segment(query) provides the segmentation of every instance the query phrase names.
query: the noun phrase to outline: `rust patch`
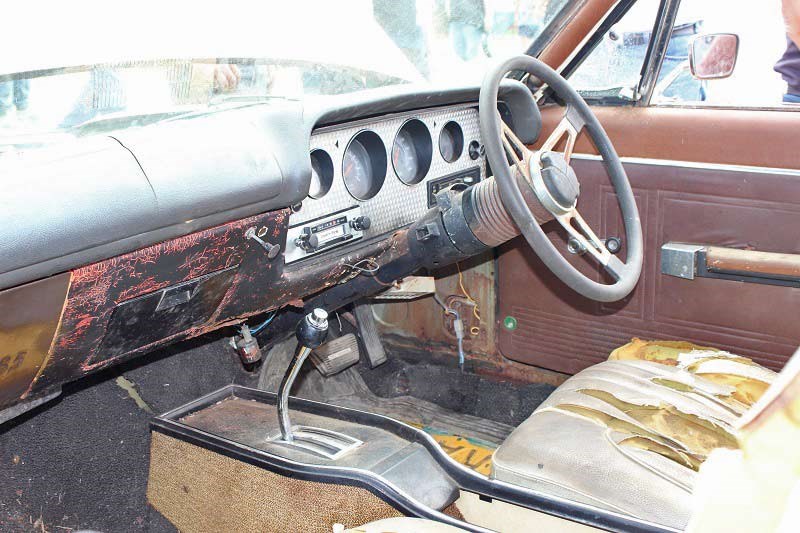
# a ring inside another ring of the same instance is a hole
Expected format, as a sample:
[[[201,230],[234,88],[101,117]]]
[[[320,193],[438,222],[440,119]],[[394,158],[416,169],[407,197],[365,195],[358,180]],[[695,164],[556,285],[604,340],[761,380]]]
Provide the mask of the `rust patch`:
[[[268,226],[271,234],[285,237],[289,209],[251,217],[194,233],[77,269],[72,272],[72,281],[58,334],[55,340],[49,364],[40,374],[31,390],[41,390],[104,367],[128,355],[109,360],[97,353],[114,307],[119,303],[244,262],[248,256],[256,256],[256,261],[265,254],[248,253],[252,248],[243,235],[250,226]],[[197,328],[138,349],[131,353],[140,353],[163,343],[199,334],[205,329]],[[256,266],[265,278],[279,276],[278,262],[271,263],[264,261]],[[226,294],[227,300],[236,296]]]
[[[284,247],[290,209],[255,216],[212,228],[80,268],[74,271],[61,326],[55,339],[50,360],[28,392],[35,393],[142,354],[166,344],[198,336],[225,326],[239,323],[251,316],[289,305],[303,306],[302,297],[314,294],[352,278],[355,274],[349,266],[369,258],[382,267],[407,252],[406,231],[400,231],[386,239],[369,244],[338,258],[333,267],[329,262],[309,263],[285,272],[282,260],[270,261],[260,247],[248,241],[243,235],[249,227],[266,227],[271,241]],[[114,308],[119,303],[235,265],[237,269],[230,286],[208,321],[112,358],[98,353]]]

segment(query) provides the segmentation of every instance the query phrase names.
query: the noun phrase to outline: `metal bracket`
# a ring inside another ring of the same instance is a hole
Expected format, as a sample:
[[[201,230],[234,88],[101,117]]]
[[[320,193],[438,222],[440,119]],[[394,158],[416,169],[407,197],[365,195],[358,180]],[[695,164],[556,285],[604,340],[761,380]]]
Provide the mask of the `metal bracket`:
[[[733,281],[800,288],[800,276],[796,275],[797,267],[792,271],[792,265],[797,263],[797,255],[734,249],[705,245],[669,242],[661,246],[661,273],[690,280],[697,278],[710,278]],[[724,264],[716,257],[724,252],[733,253],[740,263],[733,261]],[[775,271],[776,262],[788,272]],[[782,262],[788,262],[789,267],[783,267]],[[715,258],[710,258],[713,253]]]
[[[661,246],[661,273],[690,280],[694,279],[697,271],[697,254],[705,248],[701,245],[669,242]]]

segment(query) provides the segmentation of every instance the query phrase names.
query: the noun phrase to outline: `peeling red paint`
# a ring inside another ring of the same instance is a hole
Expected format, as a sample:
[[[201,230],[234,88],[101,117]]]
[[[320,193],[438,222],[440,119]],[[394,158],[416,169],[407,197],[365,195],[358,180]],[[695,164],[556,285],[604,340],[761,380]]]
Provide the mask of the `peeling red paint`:
[[[73,273],[72,281],[59,332],[55,342],[48,367],[42,372],[33,388],[43,389],[111,364],[114,360],[107,360],[97,352],[104,338],[107,325],[115,306],[120,303],[186,281],[240,264],[249,254],[253,248],[243,235],[247,228],[266,226],[272,235],[285,239],[288,210],[254,216],[194,233],[77,269]],[[172,336],[176,338],[192,336],[192,330]],[[260,269],[270,270],[273,265],[260,265]],[[146,351],[151,346],[144,346],[134,352]],[[154,344],[170,342],[171,337]],[[126,358],[127,354],[116,359]]]
[[[244,235],[248,227],[266,228],[271,241],[285,248],[290,209],[259,215],[195,233],[80,268],[75,270],[59,332],[48,365],[28,392],[39,392],[146,352],[165,344],[201,335],[224,326],[239,323],[250,316],[288,305],[303,305],[302,297],[315,293],[354,277],[357,273],[347,266],[368,258],[384,264],[406,251],[403,231],[342,257],[334,264],[317,263],[285,272],[282,260],[269,260],[261,247],[247,240]],[[210,319],[203,323],[113,357],[99,353],[111,317],[116,305],[146,294],[231,267],[236,267],[236,271],[225,294]]]

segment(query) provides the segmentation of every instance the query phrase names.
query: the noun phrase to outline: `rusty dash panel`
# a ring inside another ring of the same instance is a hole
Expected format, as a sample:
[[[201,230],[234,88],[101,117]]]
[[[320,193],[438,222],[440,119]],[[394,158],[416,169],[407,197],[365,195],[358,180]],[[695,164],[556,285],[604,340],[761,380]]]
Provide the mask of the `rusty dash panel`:
[[[244,234],[249,227],[266,228],[266,238],[284,247],[289,210],[283,210],[250,217],[198,232],[80,268],[72,272],[72,281],[60,329],[54,344],[49,364],[39,375],[31,390],[42,390],[59,383],[65,382],[170,341],[196,336],[231,318],[220,314],[218,309],[207,323],[138,348],[126,354],[109,357],[99,352],[112,312],[118,304],[146,294],[228,268],[240,266],[230,287],[218,308],[223,307],[241,291],[243,271],[242,264],[247,264],[247,281],[273,281],[282,275],[282,260],[269,261],[257,243],[245,239]],[[269,295],[268,291],[261,294],[261,302],[253,302],[252,309],[240,309],[244,315],[270,306]]]

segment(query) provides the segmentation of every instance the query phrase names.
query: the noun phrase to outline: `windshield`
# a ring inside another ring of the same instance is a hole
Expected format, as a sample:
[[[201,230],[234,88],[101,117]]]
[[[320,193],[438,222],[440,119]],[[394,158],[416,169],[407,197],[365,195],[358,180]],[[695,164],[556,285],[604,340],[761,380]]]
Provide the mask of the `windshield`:
[[[230,0],[211,10],[199,3],[141,2],[114,15],[108,2],[55,3],[31,1],[4,7],[4,31],[0,33],[0,44],[7,53],[0,54],[0,145],[31,135],[97,132],[145,124],[173,116],[280,98],[301,98],[310,94],[337,94],[406,83],[454,85],[478,84],[490,60],[525,53],[570,0],[352,0],[345,2],[326,0],[296,0],[289,2],[240,2]]]

